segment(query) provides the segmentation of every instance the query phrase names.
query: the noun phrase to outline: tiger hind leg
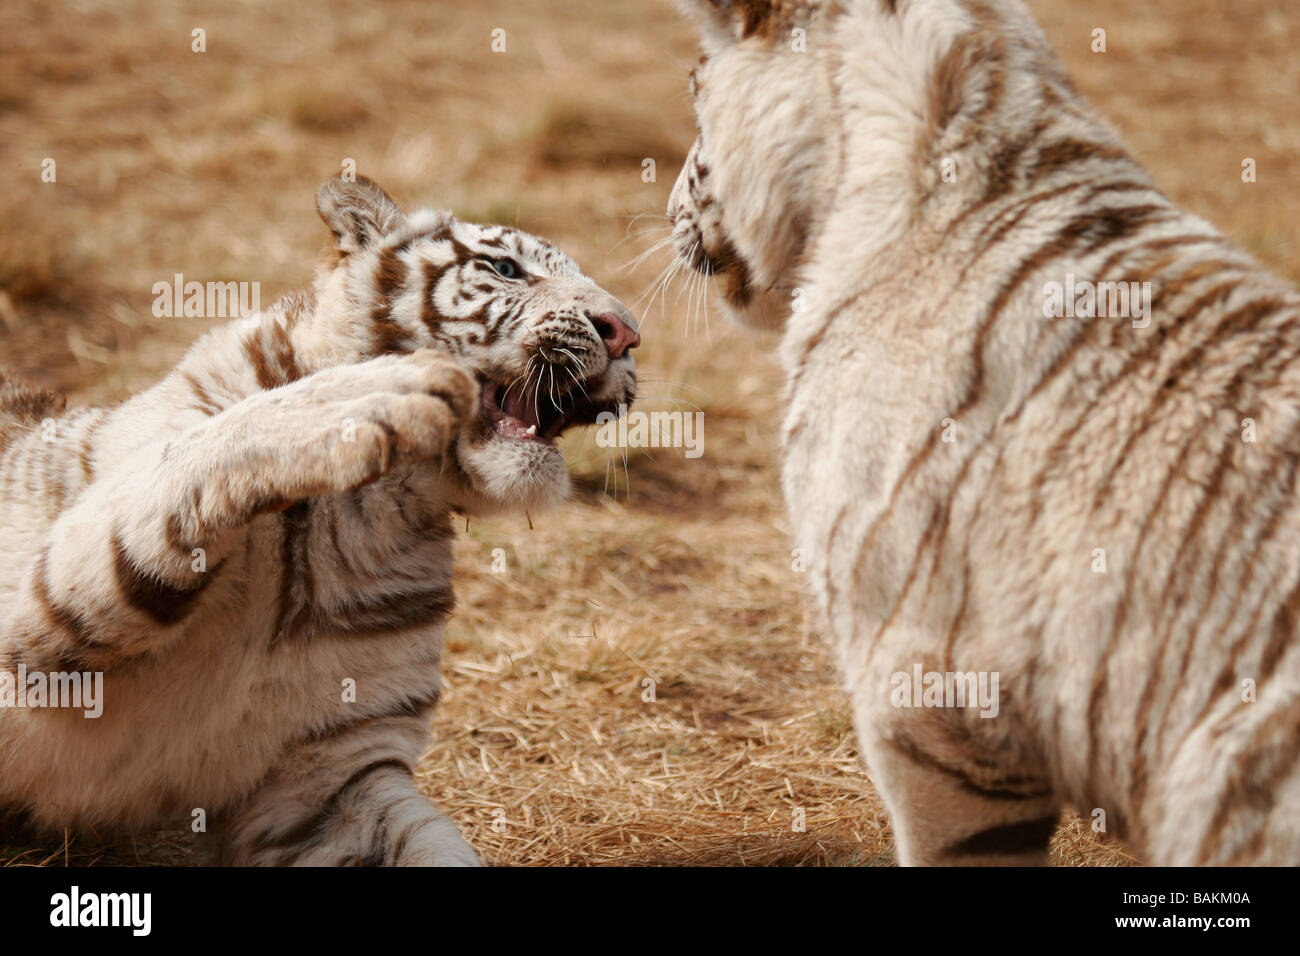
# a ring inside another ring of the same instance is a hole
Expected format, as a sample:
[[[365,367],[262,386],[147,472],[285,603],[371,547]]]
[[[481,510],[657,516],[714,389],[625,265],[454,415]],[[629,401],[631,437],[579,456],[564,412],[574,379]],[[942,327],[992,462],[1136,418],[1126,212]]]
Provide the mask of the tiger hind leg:
[[[866,756],[872,779],[887,806],[893,826],[900,866],[1042,866],[1048,863],[1048,845],[1059,821],[1061,807],[1056,795],[1040,779],[1013,775],[1000,776],[985,766],[972,766],[953,754],[926,747],[904,730],[892,730],[867,739]]]

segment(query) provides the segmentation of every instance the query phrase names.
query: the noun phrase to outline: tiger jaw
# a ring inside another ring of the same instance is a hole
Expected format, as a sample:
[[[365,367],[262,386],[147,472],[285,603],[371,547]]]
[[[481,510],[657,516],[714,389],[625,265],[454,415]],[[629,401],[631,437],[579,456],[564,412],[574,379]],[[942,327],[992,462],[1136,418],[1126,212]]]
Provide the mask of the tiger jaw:
[[[606,383],[603,377],[576,383],[564,393],[554,393],[539,384],[532,390],[516,385],[504,385],[487,380],[482,381],[481,405],[484,417],[497,437],[507,442],[535,443],[554,448],[554,440],[571,427],[595,424],[600,413],[608,411],[618,412],[618,398],[594,399],[590,395],[604,393]]]
[[[456,506],[467,513],[488,514],[504,508],[544,509],[559,504],[568,495],[571,480],[567,463],[554,441],[569,428],[595,423],[598,414],[635,400],[635,363],[628,357],[610,363],[600,372],[562,389],[557,375],[552,393],[549,374],[540,388],[534,379],[528,391],[519,383],[502,382],[480,371],[477,376],[481,384],[479,416],[457,444],[455,457],[463,480],[464,495],[457,498]]]

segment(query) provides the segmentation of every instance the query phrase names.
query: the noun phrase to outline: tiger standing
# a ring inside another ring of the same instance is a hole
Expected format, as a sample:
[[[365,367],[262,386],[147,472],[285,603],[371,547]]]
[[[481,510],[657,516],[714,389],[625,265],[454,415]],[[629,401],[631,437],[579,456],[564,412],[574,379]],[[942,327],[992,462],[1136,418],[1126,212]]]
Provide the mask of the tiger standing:
[[[1162,193],[1073,87],[1025,6],[1017,0],[682,0],[702,30],[704,56],[691,81],[700,133],[670,201],[679,254],[716,280],[739,321],[781,330],[787,395],[783,489],[841,660],[866,761],[892,818],[903,864],[1042,864],[1063,806],[1070,804],[1156,864],[1300,864],[1300,503],[1300,294]],[[996,707],[970,706],[984,678],[997,680]]]

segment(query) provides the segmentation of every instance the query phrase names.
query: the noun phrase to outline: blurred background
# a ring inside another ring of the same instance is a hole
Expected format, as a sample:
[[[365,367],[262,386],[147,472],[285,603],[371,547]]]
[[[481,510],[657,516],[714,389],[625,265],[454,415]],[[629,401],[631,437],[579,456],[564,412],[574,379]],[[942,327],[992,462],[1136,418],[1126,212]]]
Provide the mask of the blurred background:
[[[159,378],[210,323],[152,316],[153,283],[172,280],[259,282],[263,307],[309,280],[327,236],[313,209],[315,188],[351,160],[405,205],[445,205],[467,220],[513,224],[553,240],[642,317],[642,407],[705,411],[704,456],[666,448],[610,457],[587,432],[565,438],[578,492],[559,512],[473,523],[458,545],[458,613],[448,632],[447,687],[420,782],[492,864],[892,864],[894,854],[885,816],[858,761],[846,704],[793,563],[776,473],[779,379],[768,340],[727,326],[699,283],[676,282],[652,295],[670,255],[647,251],[668,233],[663,207],[694,132],[685,79],[696,58],[694,37],[668,0],[441,0],[222,2],[4,0],[0,27],[0,363],[81,403],[117,400]],[[1290,0],[1030,0],[1066,66],[1173,198],[1217,224],[1271,268],[1300,279],[1300,12]],[[185,838],[165,833],[124,846],[83,837],[0,849],[0,864],[177,860]],[[1098,842],[1072,817],[1053,842],[1056,863],[1128,863],[1123,848]],[[1241,162],[1256,159],[1259,182],[1243,184]],[[1107,30],[1107,53],[1091,52],[1093,29]],[[51,158],[56,181],[41,180]]]

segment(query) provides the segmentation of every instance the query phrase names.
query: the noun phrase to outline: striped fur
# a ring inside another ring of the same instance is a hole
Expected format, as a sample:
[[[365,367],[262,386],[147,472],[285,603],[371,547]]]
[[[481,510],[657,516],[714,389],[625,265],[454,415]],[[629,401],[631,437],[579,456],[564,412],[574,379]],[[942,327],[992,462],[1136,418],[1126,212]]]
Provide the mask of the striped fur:
[[[476,854],[415,788],[412,776],[438,695],[441,634],[452,605],[452,515],[550,504],[567,494],[568,473],[559,449],[502,410],[537,416],[548,435],[585,421],[596,406],[631,402],[635,389],[632,316],[552,245],[513,229],[469,225],[440,210],[403,214],[373,182],[335,180],[322,187],[317,205],[337,239],[338,257],[308,288],[203,337],[161,383],[113,408],[62,410],[55,397],[0,379],[0,670],[104,672],[103,717],[87,720],[80,711],[0,708],[0,809],[41,829],[133,828],[188,821],[201,808],[222,861],[275,864],[472,864]]]
[[[1203,222],[1172,205],[1072,86],[1019,0],[683,0],[703,28],[705,56],[693,79],[700,135],[671,200],[680,254],[720,277],[725,299],[741,322],[782,328],[787,387],[784,482],[797,534],[839,651],[866,760],[894,820],[901,861],[911,864],[1041,862],[1059,810],[1070,804],[1157,864],[1300,864],[1300,500],[1300,296]],[[1001,708],[992,719],[960,707],[895,707],[892,675],[924,671],[998,673]],[[1151,283],[1149,327],[1125,318],[1044,318],[1045,287],[1077,280]],[[806,30],[806,53],[792,51],[793,29]]]

